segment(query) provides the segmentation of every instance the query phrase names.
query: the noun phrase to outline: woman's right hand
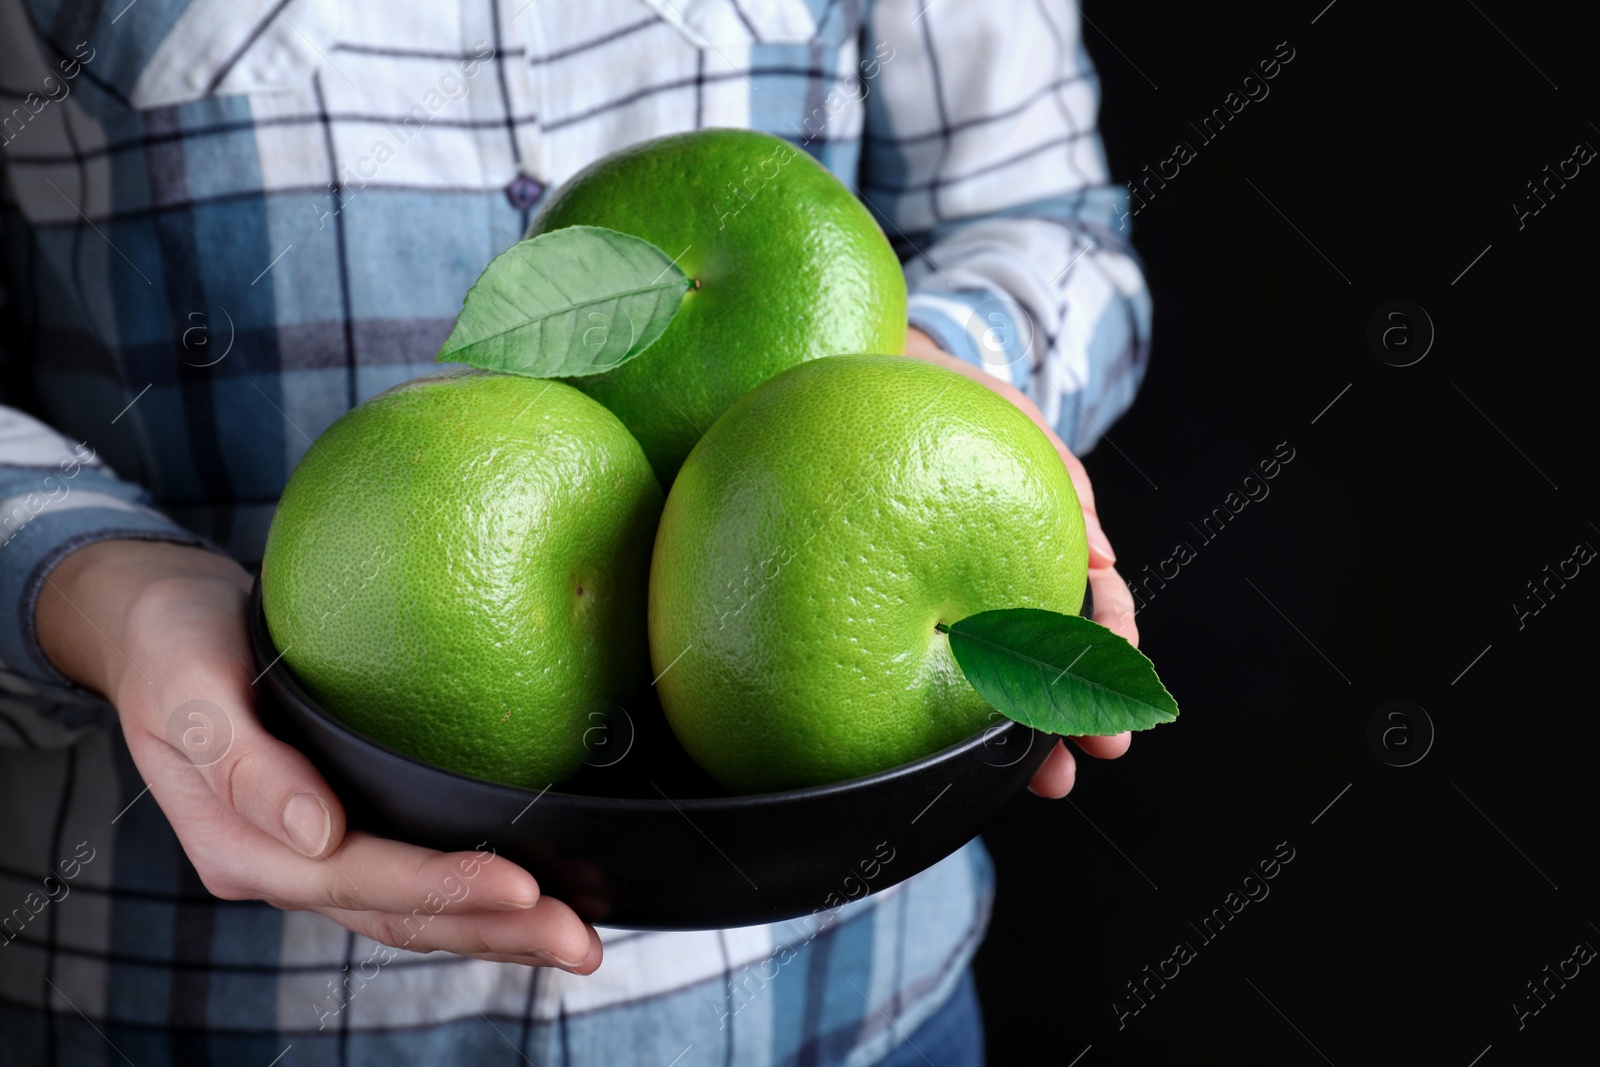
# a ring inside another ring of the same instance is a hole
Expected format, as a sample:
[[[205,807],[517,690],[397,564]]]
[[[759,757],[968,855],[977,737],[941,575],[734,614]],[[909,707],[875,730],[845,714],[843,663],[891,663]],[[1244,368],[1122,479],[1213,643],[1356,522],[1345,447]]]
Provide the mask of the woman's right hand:
[[[494,961],[555,966],[586,975],[599,967],[603,950],[597,934],[563,903],[541,896],[534,877],[509,861],[486,852],[443,853],[347,829],[341,803],[304,754],[268,734],[255,716],[254,670],[245,628],[249,575],[234,562],[210,551],[160,542],[115,540],[90,545],[65,557],[48,575],[35,612],[41,648],[67,677],[106,696],[115,705],[134,762],[208,891],[225,900],[261,899],[282,909],[316,911],[349,929],[387,945],[417,952],[441,950]]]

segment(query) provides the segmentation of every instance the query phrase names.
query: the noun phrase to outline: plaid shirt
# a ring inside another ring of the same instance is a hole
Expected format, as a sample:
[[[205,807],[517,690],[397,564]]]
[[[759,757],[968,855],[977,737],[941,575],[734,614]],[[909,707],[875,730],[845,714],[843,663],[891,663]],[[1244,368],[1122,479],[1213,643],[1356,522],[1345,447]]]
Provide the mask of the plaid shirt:
[[[604,932],[607,961],[594,977],[405,952],[336,1014],[329,994],[376,946],[315,915],[208,897],[132,764],[110,708],[63,679],[42,656],[32,631],[33,603],[47,570],[75,547],[115,536],[212,543],[247,563],[258,560],[278,493],[311,439],[356,402],[426,371],[482,266],[520,236],[545,192],[600,155],[651,136],[705,126],[755,127],[800,143],[858,192],[903,256],[913,323],[950,351],[1023,388],[1080,452],[1129,404],[1143,372],[1151,309],[1095,129],[1098,87],[1072,5],[1038,0],[591,0],[587,2],[330,0],[0,0],[0,388],[11,408],[0,408],[0,842],[0,1063],[267,1063],[293,1045],[285,1064],[478,1062],[740,1064],[873,1063],[948,997],[983,932],[991,890],[990,863],[977,842],[903,885],[846,906],[819,937],[798,923],[703,933]]]

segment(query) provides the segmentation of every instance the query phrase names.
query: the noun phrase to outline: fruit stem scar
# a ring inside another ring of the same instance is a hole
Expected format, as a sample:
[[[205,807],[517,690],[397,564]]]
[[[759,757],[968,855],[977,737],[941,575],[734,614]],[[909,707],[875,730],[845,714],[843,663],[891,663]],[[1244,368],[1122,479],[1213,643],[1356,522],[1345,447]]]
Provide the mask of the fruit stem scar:
[[[690,288],[693,290],[699,290],[701,287],[701,280],[695,277],[691,282]]]

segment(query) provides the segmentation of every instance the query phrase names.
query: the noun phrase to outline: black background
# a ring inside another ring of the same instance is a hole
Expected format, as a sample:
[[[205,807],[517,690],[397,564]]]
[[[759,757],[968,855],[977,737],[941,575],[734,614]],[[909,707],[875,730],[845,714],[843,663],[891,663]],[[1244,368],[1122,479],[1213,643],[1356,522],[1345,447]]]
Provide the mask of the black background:
[[[1513,1004],[1584,941],[1600,948],[1591,793],[1598,727],[1588,674],[1600,567],[1588,566],[1520,623],[1512,604],[1537,607],[1526,586],[1600,538],[1593,475],[1593,247],[1600,168],[1587,166],[1520,224],[1512,205],[1583,142],[1600,147],[1590,39],[1567,11],[1484,0],[1409,7],[1358,0],[1280,5],[1088,5],[1083,35],[1103,77],[1102,128],[1114,177],[1136,179],[1187,140],[1198,153],[1131,221],[1156,305],[1152,363],[1138,402],[1087,460],[1123,574],[1136,580],[1186,540],[1199,551],[1137,616],[1143,644],[1183,708],[1179,722],[1140,736],[1121,762],[1081,760],[1070,802],[1023,797],[984,835],[998,864],[999,896],[977,967],[993,1064],[1546,1064],[1591,1057],[1600,967],[1586,967],[1520,1027]],[[1399,368],[1380,360],[1365,340],[1369,315],[1397,298],[1425,308],[1437,336],[1422,362]],[[1424,708],[1436,734],[1424,759],[1403,768],[1381,762],[1366,736],[1373,712],[1395,698]],[[1207,145],[1190,129],[1283,43],[1296,57]],[[1191,529],[1286,441],[1296,458],[1208,544]],[[1208,944],[1192,929],[1285,841],[1294,860]],[[1112,1003],[1184,941],[1196,957],[1121,1025]]]

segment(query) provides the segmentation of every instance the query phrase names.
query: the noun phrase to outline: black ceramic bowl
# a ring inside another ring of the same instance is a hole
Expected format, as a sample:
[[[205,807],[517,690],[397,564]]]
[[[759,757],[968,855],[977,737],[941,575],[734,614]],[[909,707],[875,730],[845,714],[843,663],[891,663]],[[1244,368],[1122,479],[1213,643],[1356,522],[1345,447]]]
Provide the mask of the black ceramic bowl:
[[[863,897],[915,875],[960,848],[1031,779],[1055,740],[997,715],[994,725],[941,752],[892,770],[824,786],[758,795],[732,795],[699,770],[678,745],[651,696],[597,724],[584,769],[558,786],[536,791],[484,781],[430,766],[368,739],[322,711],[303,690],[272,644],[261,607],[259,580],[250,606],[250,637],[260,679],[262,720],[271,731],[308,753],[344,802],[351,826],[450,852],[486,845],[532,872],[544,892],[569,904],[585,919],[603,926],[652,929],[698,929],[746,926],[794,918]]]

